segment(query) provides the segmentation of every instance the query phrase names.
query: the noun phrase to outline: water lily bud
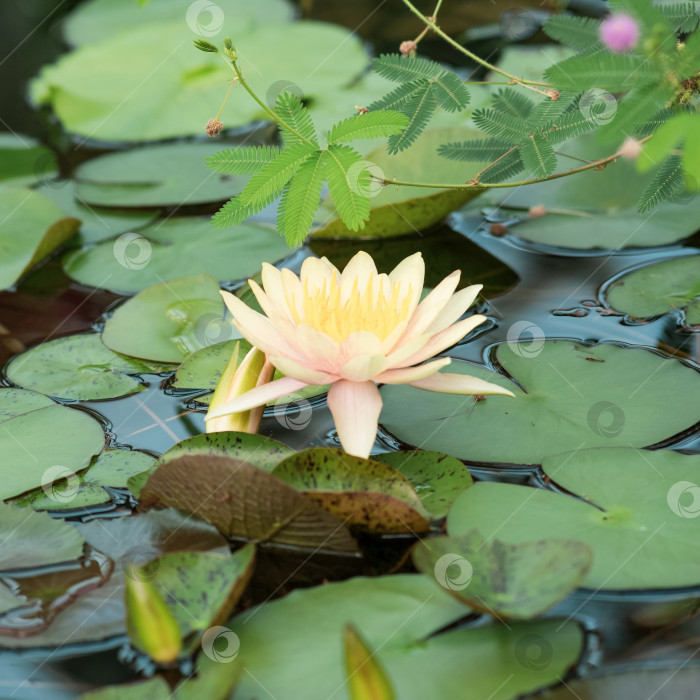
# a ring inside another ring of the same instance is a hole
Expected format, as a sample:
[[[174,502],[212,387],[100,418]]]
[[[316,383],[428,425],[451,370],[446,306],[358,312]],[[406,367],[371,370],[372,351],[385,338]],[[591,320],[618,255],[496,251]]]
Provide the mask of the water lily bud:
[[[532,206],[529,210],[528,214],[529,218],[536,218],[546,215],[547,211],[544,205],[540,204],[538,205]]]
[[[399,49],[403,56],[415,56],[417,51],[418,46],[416,42],[411,40],[401,42]]]
[[[345,666],[349,696],[353,700],[360,700],[370,698],[377,700],[395,700],[395,694],[387,675],[378,660],[375,651],[371,649],[355,627],[351,624],[347,624],[344,629],[343,639],[345,659]]]
[[[209,410],[205,419],[207,433],[227,431],[254,433],[258,431],[264,409],[264,405],[245,411],[230,414],[215,418],[209,417],[216,409],[249,391],[269,382],[272,378],[274,371],[273,365],[267,361],[265,353],[253,347],[241,361],[239,360],[240,348],[240,342],[238,342],[225,368],[210,404]]]
[[[173,614],[154,585],[143,577],[126,575],[124,579],[125,583],[125,598],[127,631],[130,639],[134,646],[147,654],[157,663],[165,665],[173,663],[182,651],[182,641],[179,626]]]
[[[604,20],[600,27],[600,39],[611,52],[620,53],[628,51],[636,46],[638,42],[640,34],[639,27],[635,19],[628,15],[622,14],[615,14]]]
[[[223,128],[222,122],[212,117],[207,123],[205,129],[206,135],[212,138],[218,136],[221,132]]]
[[[630,160],[636,160],[642,152],[642,144],[636,139],[632,137],[627,137],[622,144],[619,150],[619,154],[624,158]]]

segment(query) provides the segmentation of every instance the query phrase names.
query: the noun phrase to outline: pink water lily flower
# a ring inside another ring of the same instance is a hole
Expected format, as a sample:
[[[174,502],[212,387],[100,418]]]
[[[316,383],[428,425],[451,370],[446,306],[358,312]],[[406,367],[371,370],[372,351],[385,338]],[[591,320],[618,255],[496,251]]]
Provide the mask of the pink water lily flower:
[[[474,377],[438,372],[451,363],[449,358],[429,359],[453,345],[487,319],[479,314],[460,320],[483,286],[473,285],[455,293],[461,272],[452,272],[420,302],[426,266],[419,252],[405,259],[389,274],[379,274],[371,257],[361,250],[350,261],[341,274],[326,258],[307,258],[298,277],[291,271],[264,264],[262,274],[263,289],[252,280],[248,281],[265,315],[256,312],[229,292],[221,292],[237,328],[246,339],[266,354],[268,360],[286,376],[253,389],[212,411],[210,418],[248,410],[312,385],[331,384],[327,401],[343,448],[351,454],[367,458],[374,444],[382,402],[377,384],[409,384],[419,389],[446,393],[479,395],[496,394],[514,396],[509,390]]]

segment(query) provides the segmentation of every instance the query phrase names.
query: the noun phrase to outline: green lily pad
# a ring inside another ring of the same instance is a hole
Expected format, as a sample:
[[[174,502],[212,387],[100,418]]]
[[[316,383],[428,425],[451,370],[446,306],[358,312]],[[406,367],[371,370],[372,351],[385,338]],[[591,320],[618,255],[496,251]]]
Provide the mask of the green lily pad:
[[[342,640],[345,626],[351,622],[374,651],[399,699],[468,697],[507,700],[557,681],[575,663],[582,648],[582,633],[576,622],[555,620],[486,626],[435,633],[461,618],[468,610],[427,577],[403,574],[376,578],[361,577],[294,592],[278,600],[264,604],[236,616],[229,626],[239,638],[244,669],[236,694],[242,700],[260,697],[261,685],[274,697],[303,697],[308,700],[326,699],[343,690],[346,680]],[[540,664],[529,661],[536,647],[540,647]]]
[[[84,539],[74,526],[66,522],[53,520],[48,514],[35,512],[14,506],[0,504],[0,526],[5,535],[0,542],[0,571],[4,571],[51,565],[76,559],[82,557]]]
[[[242,461],[219,456],[185,455],[159,465],[140,490],[141,503],[174,507],[210,522],[225,536],[255,541],[340,552],[356,552],[355,542],[341,522],[281,480],[264,470]]]
[[[58,166],[55,154],[35,139],[22,134],[3,132],[0,136],[0,180],[5,185],[20,186],[33,185],[42,178],[52,176],[57,173]]]
[[[599,448],[566,453],[546,458],[541,468],[556,485],[580,498],[547,490],[492,482],[478,483],[456,500],[448,516],[448,535],[462,536],[476,527],[489,543],[496,537],[505,544],[516,545],[549,537],[553,532],[559,537],[579,540],[589,545],[594,553],[593,564],[582,583],[587,588],[609,590],[664,589],[700,585],[700,562],[694,554],[700,534],[697,481],[700,468],[700,457],[680,454],[665,450],[649,452],[627,448]]]
[[[224,321],[224,306],[216,280],[207,274],[176,278],[148,288],[127,301],[115,311],[105,324],[102,339],[106,346],[121,354],[154,361],[179,363],[192,352],[222,340],[221,334],[226,338],[237,337],[238,333],[230,322]]]
[[[581,583],[592,563],[593,554],[589,546],[577,540],[549,539],[508,545],[495,538],[488,544],[477,530],[461,536],[444,536],[422,540],[413,551],[413,561],[419,570],[435,579],[438,583],[474,608],[501,618],[528,619],[541,614],[562,600]]]
[[[111,502],[112,497],[104,487],[125,488],[130,478],[151,468],[155,462],[155,458],[143,452],[134,450],[106,449],[99,456],[95,463],[79,475],[57,473],[58,481],[44,483],[42,487],[13,500],[15,504],[39,510],[57,511],[95,506]]]
[[[208,36],[189,27],[185,10],[171,22],[159,21],[140,23],[138,7],[134,6],[129,29],[94,44],[87,44],[59,58],[55,64],[45,67],[29,87],[34,103],[49,105],[68,132],[95,140],[130,142],[203,134],[207,121],[216,115],[234,73],[217,55],[196,50],[192,44],[193,37]],[[225,26],[239,54],[239,66],[254,91],[273,105],[278,93],[290,84],[312,102],[318,96],[346,85],[365,70],[369,62],[360,40],[347,29],[319,22],[265,23],[252,28],[231,12]],[[225,128],[245,125],[268,115],[242,88],[234,90],[221,119]],[[223,30],[208,39],[222,45],[225,34]],[[216,179],[212,177],[198,194],[210,189]],[[105,67],[100,77],[94,72],[94,65]],[[200,14],[209,23],[208,12]],[[190,195],[194,185],[184,195]]]
[[[26,272],[37,263],[46,257],[56,248],[74,235],[79,226],[79,221],[66,216],[59,206],[37,192],[22,188],[12,188],[0,187],[0,289],[9,288]]]
[[[142,391],[145,387],[138,379],[130,375],[152,371],[148,365],[131,358],[120,356],[104,345],[99,334],[89,333],[62,337],[36,346],[14,358],[5,368],[7,378],[16,385],[62,399],[85,400],[94,400],[114,398]]]
[[[516,397],[489,396],[476,402],[472,397],[420,392],[408,386],[384,386],[381,391],[384,403],[381,422],[396,437],[410,444],[442,451],[473,463],[512,464],[539,464],[546,456],[570,450],[608,446],[648,446],[664,441],[694,425],[700,418],[697,396],[700,389],[700,375],[692,368],[678,361],[638,348],[625,348],[609,344],[588,346],[568,340],[502,343],[496,347],[494,360],[513,380],[471,363],[456,361],[450,367],[451,372],[472,375],[510,389]]]
[[[139,571],[142,577],[152,582],[175,617],[183,639],[194,632],[204,632],[210,627],[225,621],[234,608],[252,573],[255,554],[255,545],[247,545],[231,555],[208,552],[171,552],[145,564]]]
[[[696,300],[700,295],[700,256],[694,255],[650,264],[625,274],[608,286],[605,296],[610,306],[616,310],[636,318],[649,318],[664,314],[675,309],[686,309],[686,320],[690,325],[700,323],[700,304]]]
[[[75,170],[76,197],[91,206],[114,207],[151,207],[191,205],[226,200],[243,187],[246,177],[213,174],[204,164],[205,159],[213,153],[221,149],[221,144],[203,143],[179,143],[155,145],[101,156],[90,160]]]
[[[445,516],[456,497],[474,483],[468,470],[460,460],[443,453],[419,450],[386,453],[374,456],[374,459],[390,466],[405,476],[412,485],[421,500],[424,507],[434,518],[440,518]]]
[[[350,231],[338,216],[330,198],[324,200],[317,218],[320,227],[312,232],[312,237],[333,238],[381,238],[420,231],[440,221],[450,212],[462,206],[481,194],[482,190],[476,189],[460,190],[435,188],[383,186],[379,183],[370,183],[371,206],[370,219],[360,231]],[[388,155],[386,145],[369,153],[366,159],[370,164],[370,172],[378,177],[395,178],[399,180],[442,183],[465,182],[464,164],[437,158],[435,154],[439,144],[479,137],[478,133],[470,129],[450,127],[430,130],[422,134],[410,149],[393,156]]]
[[[0,615],[24,604],[25,602],[24,598],[17,596],[4,584],[0,584]]]
[[[33,408],[0,423],[0,452],[3,456],[2,478],[0,482],[0,499],[4,500],[73,474],[86,468],[94,456],[102,450],[106,438],[99,423],[86,413],[53,403],[40,408],[35,396],[21,399],[25,406],[31,400]],[[18,409],[17,394],[9,394],[10,401],[4,411],[12,412]],[[0,400],[9,395],[3,391],[0,395]]]
[[[361,246],[374,260],[379,272],[389,273],[402,260],[416,252],[422,252],[426,266],[424,286],[434,287],[457,268],[462,269],[460,288],[473,284],[484,284],[482,295],[489,298],[505,293],[517,283],[519,277],[511,268],[458,232],[444,226],[421,235],[410,235],[387,239],[382,238],[362,242]],[[347,240],[328,240],[311,238],[309,245],[318,257],[326,256],[338,269],[343,269],[358,250],[358,242]]]
[[[203,4],[189,11],[193,3],[189,0],[151,0],[135,4],[133,0],[90,0],[73,11],[63,24],[63,34],[67,42],[73,46],[97,43],[125,31],[131,31],[135,25],[142,26],[178,21],[192,23],[192,27],[183,27],[183,37],[188,38],[188,30],[207,37],[224,30],[221,25],[225,20],[231,22],[235,18],[236,30],[249,29],[261,22],[287,22],[293,18],[292,7],[284,0],[258,0],[255,4],[242,0],[219,0],[212,9]]]
[[[76,188],[74,183],[66,181],[59,186],[47,186],[39,187],[37,191],[60,206],[66,215],[80,220],[80,226],[77,239],[80,243],[91,243],[101,241],[143,227],[152,221],[157,216],[158,210],[137,210],[125,211],[85,205],[76,196]]]
[[[287,457],[276,466],[272,473],[347,524],[373,532],[387,534],[422,532],[429,530],[428,514],[409,480],[398,471],[387,465],[377,461],[351,456],[338,448],[310,448]]]
[[[19,415],[50,406],[56,405],[54,401],[42,394],[22,389],[0,387],[0,423],[4,421]]]
[[[241,224],[224,230],[212,228],[210,219],[180,217],[168,219],[143,229],[138,234],[128,233],[117,239],[71,252],[62,260],[65,273],[80,283],[96,287],[106,287],[126,292],[138,292],[165,279],[192,274],[206,273],[221,281],[242,279],[255,273],[264,262],[273,262],[289,255],[290,251],[285,241],[270,227],[253,224]]]

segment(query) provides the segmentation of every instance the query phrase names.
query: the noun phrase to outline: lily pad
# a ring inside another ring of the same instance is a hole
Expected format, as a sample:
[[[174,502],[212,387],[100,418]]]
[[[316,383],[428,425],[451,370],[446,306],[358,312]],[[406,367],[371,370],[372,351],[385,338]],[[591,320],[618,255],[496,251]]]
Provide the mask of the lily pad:
[[[265,261],[272,262],[288,256],[291,252],[285,241],[270,227],[253,224],[241,224],[224,230],[212,228],[210,219],[180,217],[168,219],[143,229],[137,234],[128,234],[117,239],[71,252],[62,260],[65,273],[80,283],[96,287],[106,287],[126,292],[138,292],[163,280],[186,275],[206,273],[221,281],[238,280],[254,274]]]
[[[23,134],[4,132],[0,134],[0,180],[5,185],[20,186],[33,185],[42,178],[55,175],[58,168],[57,160],[55,154],[35,139]]]
[[[460,288],[474,284],[484,284],[483,297],[490,298],[505,293],[518,283],[518,276],[512,269],[464,236],[445,226],[421,235],[414,234],[388,239],[381,238],[362,242],[362,247],[374,260],[379,272],[388,273],[405,258],[417,252],[422,252],[426,267],[424,283],[425,287],[434,287],[455,269],[461,269]],[[358,241],[342,240],[328,240],[311,238],[309,245],[318,257],[325,256],[339,269],[343,269],[358,250]]]
[[[495,538],[488,544],[477,530],[461,536],[444,536],[422,540],[413,551],[413,561],[419,570],[435,579],[438,583],[474,608],[501,618],[528,619],[541,614],[562,600],[581,583],[592,563],[593,553],[589,546],[577,540],[549,539],[508,545]]]
[[[256,542],[263,542],[344,552],[356,552],[356,544],[341,522],[281,480],[262,469],[245,462],[225,457],[190,455],[177,458],[159,466],[140,491],[141,504],[175,507],[210,522],[224,535]]]
[[[476,188],[461,190],[437,188],[383,186],[379,183],[370,183],[371,208],[369,220],[363,229],[356,231],[349,230],[336,213],[330,197],[323,202],[317,218],[320,227],[312,232],[312,237],[335,238],[381,238],[420,231],[440,221],[448,214],[481,194],[482,190]],[[410,149],[393,156],[389,156],[386,145],[369,153],[366,159],[369,163],[370,172],[377,177],[410,181],[445,183],[465,182],[464,164],[437,158],[435,154],[439,145],[447,142],[480,137],[478,133],[470,129],[450,127],[426,131],[420,136]],[[480,168],[476,164],[474,173]]]
[[[554,532],[559,537],[579,540],[589,545],[594,553],[593,564],[582,583],[586,588],[608,590],[664,589],[700,585],[700,562],[695,555],[700,529],[698,505],[700,458],[664,450],[651,452],[626,448],[602,448],[576,451],[545,458],[542,468],[547,477],[572,495],[510,484],[482,482],[469,489],[456,500],[448,516],[448,535],[464,535],[476,527],[489,543],[496,537],[505,544],[516,545],[549,537]]]
[[[37,192],[22,188],[0,187],[0,289],[9,288],[28,270],[51,253],[55,249],[75,234],[79,226],[79,221],[66,216],[60,207]]]
[[[52,519],[48,514],[35,512],[15,506],[0,504],[0,526],[5,535],[0,542],[0,571],[14,570],[55,564],[80,558],[83,553],[84,538],[72,524]]]
[[[224,321],[224,306],[216,280],[207,274],[172,279],[144,290],[120,306],[106,322],[102,336],[104,344],[116,352],[133,357],[161,362],[179,363],[192,352],[222,340],[221,335],[226,338],[237,337],[238,333],[230,322]]]
[[[112,502],[111,494],[103,487],[126,488],[129,478],[148,470],[155,462],[155,457],[136,450],[106,449],[99,456],[95,463],[79,475],[56,472],[57,481],[45,483],[42,487],[13,500],[15,504],[35,509],[55,511],[89,507]]]
[[[456,497],[474,483],[468,470],[460,460],[443,453],[419,450],[386,453],[374,456],[374,459],[390,466],[405,476],[412,485],[421,500],[424,507],[434,518],[440,518],[445,516]]]
[[[60,186],[47,186],[39,187],[37,191],[60,206],[66,215],[81,220],[77,240],[81,243],[91,243],[118,236],[142,227],[149,223],[156,217],[158,210],[118,210],[85,205],[76,195],[75,183],[66,181]]]
[[[648,446],[662,442],[688,429],[700,420],[700,409],[697,398],[700,387],[700,373],[681,362],[640,348],[627,348],[603,343],[591,346],[564,340],[502,343],[496,347],[493,359],[512,380],[480,366],[460,361],[453,362],[450,371],[474,376],[507,387],[515,394],[515,398],[492,396],[476,401],[470,397],[418,392],[407,386],[384,386],[381,391],[384,403],[381,421],[392,434],[407,443],[442,451],[473,463],[512,464],[539,464],[546,456],[576,449],[609,446]]]
[[[686,320],[691,325],[700,323],[700,304],[697,299],[700,295],[700,256],[694,255],[650,264],[625,274],[611,283],[607,288],[605,296],[609,304],[616,310],[636,318],[651,318],[676,309],[686,309]]]
[[[42,394],[22,389],[0,387],[0,423],[4,421],[19,415],[50,406],[54,406],[56,402]]]
[[[342,640],[345,626],[351,622],[373,650],[398,698],[405,700],[432,698],[468,697],[506,700],[556,682],[576,661],[582,649],[582,633],[576,622],[555,620],[513,624],[509,627],[494,625],[436,633],[462,617],[468,610],[426,577],[408,574],[374,578],[359,577],[346,581],[293,592],[281,599],[264,604],[236,616],[229,626],[240,639],[244,669],[236,694],[243,700],[260,697],[261,685],[274,697],[303,697],[309,700],[326,699],[341,692],[346,682]],[[537,665],[528,662],[529,646],[536,643],[544,649],[544,662]]]
[[[36,346],[14,358],[5,368],[7,378],[16,385],[62,399],[85,400],[94,400],[114,398],[138,392],[146,388],[137,378],[130,375],[152,371],[150,366],[132,358],[120,356],[104,345],[99,334],[88,333],[62,337]]]
[[[95,140],[130,142],[203,134],[206,122],[215,115],[233,76],[231,69],[216,54],[199,52],[192,45],[192,39],[199,35],[222,46],[225,34],[223,24],[215,34],[198,31],[197,18],[188,26],[186,10],[171,22],[159,21],[140,23],[138,8],[134,5],[129,29],[94,44],[87,44],[59,58],[55,64],[45,67],[29,87],[34,103],[50,105],[67,132]],[[349,83],[367,68],[369,60],[360,40],[347,29],[319,22],[265,23],[252,28],[231,12],[225,25],[239,54],[239,66],[253,90],[273,104],[279,91],[291,84],[310,100]],[[221,117],[225,128],[244,125],[268,116],[242,89],[236,89]],[[203,6],[199,22],[222,21],[219,7],[214,3],[210,13]],[[216,179],[211,178],[198,194],[210,189]],[[94,65],[105,67],[100,77],[94,70]],[[279,76],[280,87],[276,88],[274,76]]]
[[[10,418],[0,423],[0,452],[3,456],[2,478],[0,482],[0,499],[5,500],[54,481],[84,469],[90,464],[92,457],[100,452],[104,446],[105,436],[99,423],[86,413],[53,403],[40,408],[32,395],[31,400],[36,408]],[[17,405],[16,401],[4,410],[14,411]],[[8,395],[2,392],[0,398]]]
[[[76,46],[101,42],[121,32],[133,30],[134,25],[143,26],[178,21],[183,22],[183,37],[189,38],[188,32],[210,36],[212,32],[224,31],[221,25],[224,21],[231,22],[235,18],[237,32],[263,22],[287,22],[293,18],[292,7],[284,0],[258,0],[255,4],[242,0],[219,0],[213,8],[203,4],[189,11],[193,3],[189,0],[151,0],[137,4],[130,0],[90,0],[73,11],[63,24],[63,35],[70,45]],[[185,22],[194,24],[189,28]]]
[[[373,532],[387,534],[422,532],[429,530],[428,514],[409,480],[398,471],[381,462],[352,456],[339,449],[322,447],[305,450],[288,457],[278,464],[272,473],[347,524]]]
[[[203,143],[174,143],[150,146],[101,156],[90,160],[75,170],[76,197],[91,206],[114,207],[151,207],[191,205],[226,200],[243,187],[246,177],[214,174],[204,164],[205,159],[213,153],[221,149],[221,144]]]

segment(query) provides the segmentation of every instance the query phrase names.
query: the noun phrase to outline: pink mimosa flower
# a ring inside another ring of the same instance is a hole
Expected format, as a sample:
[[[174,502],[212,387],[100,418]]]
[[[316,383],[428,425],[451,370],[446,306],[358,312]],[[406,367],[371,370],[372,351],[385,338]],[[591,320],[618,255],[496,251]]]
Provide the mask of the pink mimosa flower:
[[[473,285],[455,293],[461,273],[455,270],[420,301],[425,269],[420,252],[403,260],[390,274],[379,274],[371,257],[363,251],[356,254],[341,273],[325,258],[309,258],[304,261],[299,278],[291,271],[264,264],[262,274],[263,289],[252,280],[248,281],[265,315],[259,314],[229,292],[221,292],[238,329],[248,341],[267,354],[268,359],[285,377],[255,388],[209,412],[209,419],[254,408],[311,385],[331,384],[327,399],[343,449],[351,454],[367,458],[374,444],[382,402],[376,383],[409,384],[420,389],[447,393],[480,395],[495,394],[514,396],[509,390],[474,377],[438,372],[450,363],[449,357],[427,361],[456,343],[486,319],[478,314],[459,321],[476,297],[482,285]]]
[[[620,53],[628,51],[636,46],[640,35],[639,27],[635,19],[625,14],[616,14],[610,16],[601,23],[600,30],[600,37],[605,46],[613,52]]]

